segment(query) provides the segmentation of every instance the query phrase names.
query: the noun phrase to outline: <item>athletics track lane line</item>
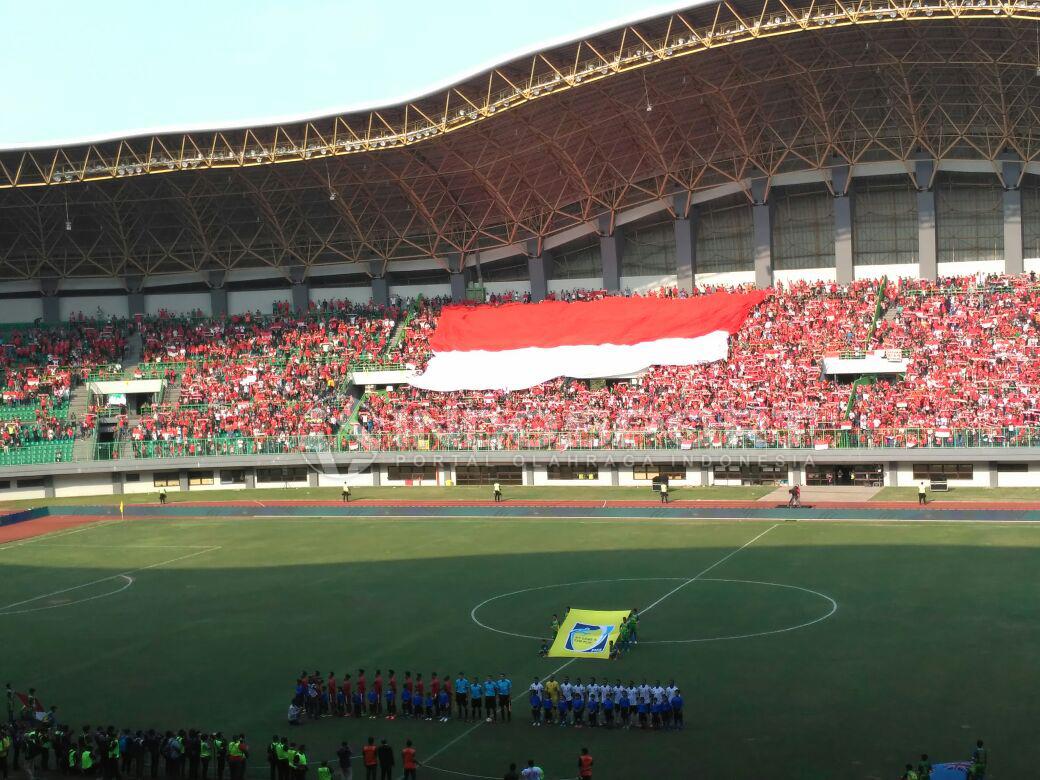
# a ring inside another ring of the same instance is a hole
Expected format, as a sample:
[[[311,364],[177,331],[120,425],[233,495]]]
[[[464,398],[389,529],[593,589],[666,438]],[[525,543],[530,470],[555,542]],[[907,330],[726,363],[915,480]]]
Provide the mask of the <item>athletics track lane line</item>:
[[[733,557],[751,545],[783,523],[776,523],[726,555],[703,570],[693,577],[687,580],[658,599],[642,611],[641,615],[645,615],[668,598],[713,570]],[[482,719],[432,753],[422,761],[422,765],[435,771],[444,771],[451,772],[451,770],[442,770],[429,764],[431,760],[445,752],[485,723]],[[572,658],[541,679],[541,683],[573,664],[579,658]],[[514,703],[526,695],[526,691],[511,699]],[[403,773],[398,780],[403,780]]]
[[[8,610],[36,601],[65,593],[74,590],[86,587],[122,577],[128,577],[133,574],[191,558],[221,549],[221,546],[213,546],[205,549],[170,559],[145,566],[111,575],[88,582],[37,596],[0,607],[0,618]]]

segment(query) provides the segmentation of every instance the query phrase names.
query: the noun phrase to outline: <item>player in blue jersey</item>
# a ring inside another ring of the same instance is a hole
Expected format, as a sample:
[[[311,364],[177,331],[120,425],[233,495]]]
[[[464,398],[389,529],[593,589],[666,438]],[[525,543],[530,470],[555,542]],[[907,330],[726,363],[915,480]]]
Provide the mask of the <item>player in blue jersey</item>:
[[[609,729],[613,728],[615,711],[615,704],[612,691],[605,694],[602,704],[602,709],[604,721],[604,725]]]
[[[568,725],[572,703],[573,702],[561,696],[557,703],[558,717],[559,725],[564,726]]]
[[[498,694],[496,684],[489,675],[483,685],[484,696],[485,716],[486,721],[489,722],[497,720],[497,702]]]
[[[455,682],[455,695],[459,720],[468,720],[468,702],[469,682],[464,673],[460,671]]]
[[[511,697],[512,681],[502,672],[496,684],[499,711],[501,712],[503,721],[511,721]]]
[[[683,699],[678,688],[676,688],[670,702],[672,710],[672,715],[674,727],[680,730],[684,728],[683,715]]]
[[[472,716],[475,721],[482,720],[483,688],[478,678],[474,677],[471,681],[469,689],[470,693],[470,708],[472,712]]]
[[[533,726],[541,726],[542,701],[538,689],[531,689],[529,695],[529,701],[531,709],[532,723]]]
[[[548,694],[543,694],[542,698],[543,722],[547,725],[551,725],[553,722],[554,712],[552,699]]]
[[[451,709],[450,696],[445,688],[442,688],[439,692],[436,707],[439,717],[440,722],[445,722],[449,721]]]
[[[580,692],[573,692],[570,706],[573,716],[573,723],[575,727],[580,728],[583,723],[583,716],[586,705],[584,698]]]
[[[598,726],[600,703],[595,695],[590,695],[587,707],[587,713],[588,723],[590,727],[594,727]]]

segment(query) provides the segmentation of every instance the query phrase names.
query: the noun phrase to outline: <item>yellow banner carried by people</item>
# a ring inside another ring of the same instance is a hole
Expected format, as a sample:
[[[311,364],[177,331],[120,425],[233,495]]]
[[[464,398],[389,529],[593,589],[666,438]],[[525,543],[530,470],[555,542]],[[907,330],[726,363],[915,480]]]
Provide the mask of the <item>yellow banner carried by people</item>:
[[[622,621],[629,616],[630,611],[609,611],[570,609],[549,651],[549,657],[591,658],[609,659],[612,644],[616,641]]]

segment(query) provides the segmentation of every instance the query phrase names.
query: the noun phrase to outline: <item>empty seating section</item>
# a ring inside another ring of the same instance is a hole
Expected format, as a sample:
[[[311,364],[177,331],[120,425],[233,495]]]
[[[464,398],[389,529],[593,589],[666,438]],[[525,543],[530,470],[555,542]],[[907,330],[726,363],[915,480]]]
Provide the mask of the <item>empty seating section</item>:
[[[0,330],[2,466],[70,460],[75,438],[93,434],[94,415],[68,405],[76,386],[97,377],[162,377],[168,389],[156,405],[118,418],[110,457],[154,457],[261,454],[323,450],[522,448],[842,446],[922,446],[1035,444],[1040,435],[1040,287],[1033,276],[999,277],[851,283],[798,282],[776,288],[732,338],[728,360],[689,368],[656,367],[632,379],[594,380],[557,379],[525,391],[436,393],[402,385],[358,395],[349,382],[353,370],[371,364],[404,364],[422,370],[430,356],[430,339],[446,300],[422,299],[389,309],[325,301],[301,316],[276,307],[275,314],[215,318],[162,316],[132,321],[75,321],[59,326],[11,326]],[[909,360],[905,376],[851,385],[823,378],[820,360],[830,354],[858,355],[876,349],[896,350]],[[127,344],[140,332],[140,361],[126,368]],[[586,301],[606,295],[603,291],[577,291],[559,297]],[[526,294],[493,296],[491,304],[527,303]],[[675,289],[651,294],[672,297]]]

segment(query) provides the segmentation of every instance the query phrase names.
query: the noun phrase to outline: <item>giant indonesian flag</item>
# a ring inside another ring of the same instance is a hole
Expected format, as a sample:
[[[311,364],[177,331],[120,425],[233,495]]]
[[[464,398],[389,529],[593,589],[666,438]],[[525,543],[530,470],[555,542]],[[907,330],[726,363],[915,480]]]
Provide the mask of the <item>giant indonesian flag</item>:
[[[723,292],[683,299],[612,297],[594,301],[568,303],[555,301],[497,306],[452,306],[444,309],[430,340],[433,355],[424,373],[409,380],[413,386],[434,391],[473,390],[516,390],[528,388],[557,377],[598,378],[634,374],[655,365],[693,365],[726,359],[728,352],[728,337],[740,328],[753,308],[769,294],[765,290],[740,293]]]

